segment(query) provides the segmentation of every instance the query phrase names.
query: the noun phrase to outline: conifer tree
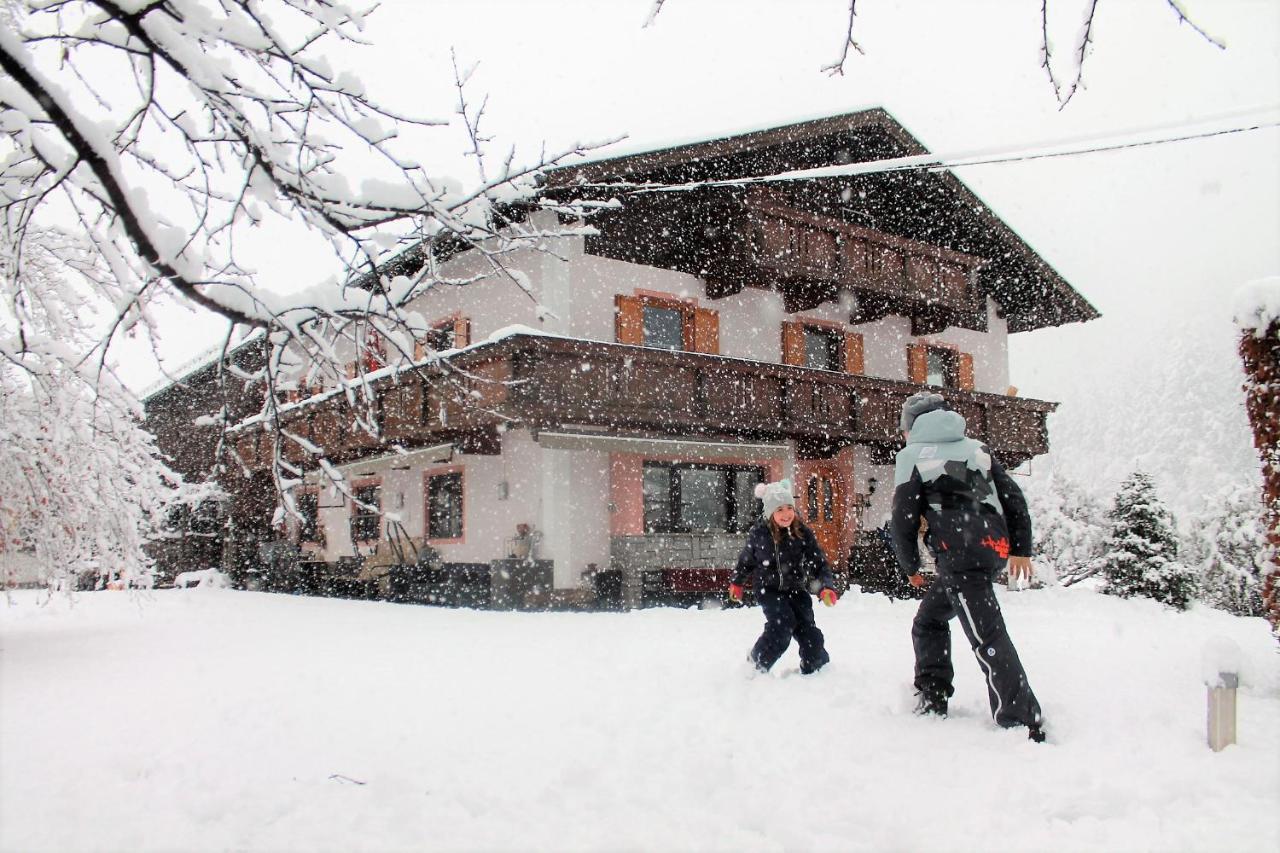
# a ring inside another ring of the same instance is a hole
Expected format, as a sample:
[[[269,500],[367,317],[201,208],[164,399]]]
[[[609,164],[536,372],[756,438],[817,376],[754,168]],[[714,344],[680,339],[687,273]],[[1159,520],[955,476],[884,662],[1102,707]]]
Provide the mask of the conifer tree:
[[[1107,514],[1112,526],[1105,553],[1101,559],[1100,572],[1104,579],[1103,592],[1123,597],[1141,596],[1151,598],[1173,607],[1185,609],[1197,595],[1195,576],[1188,567],[1178,561],[1178,547],[1173,517],[1157,496],[1151,477],[1143,472],[1135,472],[1121,484],[1112,508]]]
[[[1203,512],[1190,531],[1185,552],[1189,552],[1188,563],[1199,572],[1202,600],[1211,606],[1242,616],[1263,616],[1264,610],[1262,593],[1264,573],[1269,564],[1270,548],[1267,538],[1265,510],[1256,485],[1246,482],[1210,496]]]
[[[1035,535],[1034,559],[1038,576],[1069,586],[1095,575],[1099,568],[1108,532],[1104,508],[1101,501],[1077,481],[1056,472],[1052,477],[1027,491]]]

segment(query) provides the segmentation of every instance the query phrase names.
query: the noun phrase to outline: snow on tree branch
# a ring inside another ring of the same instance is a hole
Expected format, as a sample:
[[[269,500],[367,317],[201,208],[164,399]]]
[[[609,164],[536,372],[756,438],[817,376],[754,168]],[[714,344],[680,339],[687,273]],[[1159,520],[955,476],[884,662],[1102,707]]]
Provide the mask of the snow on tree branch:
[[[52,224],[88,237],[79,259],[62,242],[48,247],[63,264],[90,278],[84,297],[110,314],[103,331],[72,364],[92,363],[99,378],[108,370],[107,353],[117,336],[139,327],[154,332],[149,307],[162,296],[175,294],[245,328],[265,333],[272,352],[258,376],[266,419],[278,422],[279,392],[298,370],[335,382],[345,380],[350,346],[359,352],[371,341],[407,357],[429,330],[406,305],[433,285],[454,284],[441,274],[440,257],[473,249],[484,263],[480,276],[504,276],[524,295],[533,297],[503,257],[520,249],[544,250],[548,232],[520,225],[519,205],[533,197],[541,170],[599,146],[577,144],[521,163],[512,149],[493,166],[480,125],[486,108],[468,102],[467,73],[456,63],[457,117],[410,116],[376,99],[353,73],[336,69],[328,52],[360,45],[368,11],[345,3],[286,0],[168,0],[164,2],[12,0],[6,7],[0,41],[0,205],[18,279],[33,246]],[[238,257],[237,248],[249,228],[287,225],[318,235],[330,246],[338,276],[285,298]],[[452,121],[461,121],[478,178],[468,186],[419,162],[409,153],[420,133],[443,130]],[[14,369],[34,370],[32,359],[5,351]],[[284,486],[293,475],[277,465],[277,483]],[[385,274],[392,261],[401,263],[402,275]],[[367,382],[354,392],[369,403]],[[26,327],[19,323],[17,353]]]
[[[151,564],[142,546],[162,532],[168,509],[210,497],[212,490],[187,488],[159,456],[152,437],[140,427],[141,411],[134,396],[110,374],[85,361],[82,346],[91,340],[85,309],[92,306],[84,291],[113,286],[95,265],[96,257],[83,242],[56,230],[30,229],[23,244],[6,233],[0,241],[0,286],[6,298],[0,306],[0,473],[0,562],[24,554],[33,558],[46,584],[70,590],[81,575],[138,586],[149,586]],[[70,263],[82,274],[76,285],[60,273]]]

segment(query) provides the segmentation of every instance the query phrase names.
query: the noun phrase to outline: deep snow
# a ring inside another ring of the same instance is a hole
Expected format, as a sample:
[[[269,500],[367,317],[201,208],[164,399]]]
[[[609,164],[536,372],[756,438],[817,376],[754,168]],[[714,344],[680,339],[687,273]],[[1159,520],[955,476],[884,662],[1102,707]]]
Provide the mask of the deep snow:
[[[1185,614],[1072,588],[1001,594],[1011,631],[1048,717],[1051,743],[1039,746],[990,724],[977,665],[957,644],[957,693],[949,720],[923,720],[909,714],[911,603],[853,593],[818,614],[834,663],[815,677],[798,676],[794,646],[771,675],[749,679],[743,658],[761,625],[760,611],[647,610],[621,614],[503,613],[197,589],[157,592],[141,602],[126,592],[89,593],[39,606],[37,593],[19,593],[0,615],[0,843],[3,850],[863,850],[1280,850],[1280,658],[1263,622],[1199,608]],[[1238,744],[1217,755],[1205,747],[1204,655],[1223,637],[1240,645],[1243,665]]]

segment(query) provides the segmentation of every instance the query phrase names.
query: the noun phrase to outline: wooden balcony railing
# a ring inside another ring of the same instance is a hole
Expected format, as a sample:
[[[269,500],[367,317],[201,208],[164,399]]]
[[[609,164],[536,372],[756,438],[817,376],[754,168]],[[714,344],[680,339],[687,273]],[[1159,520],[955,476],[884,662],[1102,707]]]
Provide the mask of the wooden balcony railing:
[[[620,433],[796,441],[800,456],[824,457],[849,444],[869,444],[881,463],[899,446],[898,421],[902,400],[922,387],[911,383],[705,354],[533,335],[515,335],[455,356],[451,371],[430,373],[425,382],[415,372],[382,382],[376,411],[382,434],[376,439],[350,426],[352,416],[341,396],[293,411],[285,428],[324,448],[331,461],[359,458],[392,444],[407,447],[455,439],[496,453],[496,425],[513,422],[535,429],[589,426]],[[939,389],[968,421],[970,435],[985,440],[1010,467],[1048,450],[1045,418],[1058,404],[1031,399]],[[242,456],[261,465],[270,460],[269,449],[250,432],[241,441]],[[286,440],[284,455],[294,462],[306,462],[301,449]]]

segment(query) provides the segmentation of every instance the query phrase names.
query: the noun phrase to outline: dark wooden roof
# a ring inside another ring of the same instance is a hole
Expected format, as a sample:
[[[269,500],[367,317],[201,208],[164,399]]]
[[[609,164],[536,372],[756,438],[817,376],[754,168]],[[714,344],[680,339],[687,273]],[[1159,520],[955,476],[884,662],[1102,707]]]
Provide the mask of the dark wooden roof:
[[[1013,332],[1098,318],[1097,310],[976,195],[949,171],[912,170],[770,183],[771,189],[786,194],[791,204],[858,225],[941,246],[986,259],[979,281],[1001,306]],[[607,185],[645,183],[680,185],[773,175],[791,171],[928,154],[927,149],[887,112],[879,108],[549,170],[543,192],[552,197],[622,198],[625,210],[628,197],[637,198],[626,188]],[[718,195],[728,202],[742,195],[740,187],[698,188],[697,196]]]

